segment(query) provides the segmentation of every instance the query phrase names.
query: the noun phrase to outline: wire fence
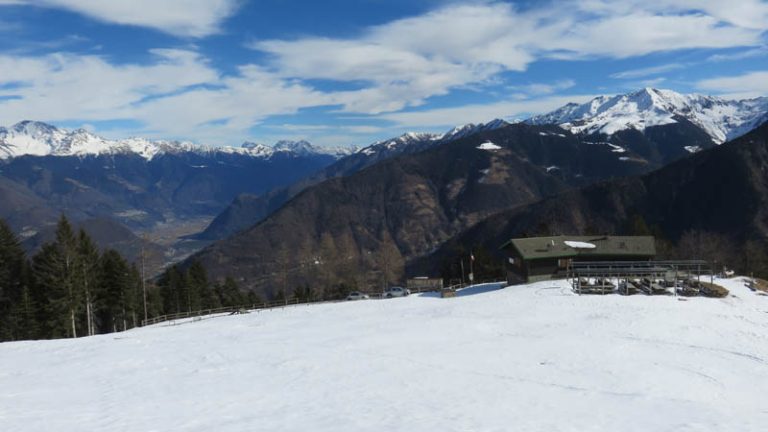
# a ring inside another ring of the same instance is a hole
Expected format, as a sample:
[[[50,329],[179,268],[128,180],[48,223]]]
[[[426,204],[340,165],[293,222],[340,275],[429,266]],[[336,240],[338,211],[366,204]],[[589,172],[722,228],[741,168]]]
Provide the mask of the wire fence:
[[[206,317],[242,314],[252,311],[279,309],[292,306],[335,303],[346,302],[346,299],[341,299],[325,300],[321,299],[307,300],[301,300],[297,298],[279,300],[244,305],[213,308],[175,313],[162,315],[142,320],[142,327],[167,322],[174,323],[179,320],[194,319],[192,320],[202,319]],[[436,289],[431,287],[417,287],[409,288],[410,294],[417,294],[430,292],[451,291],[457,291],[468,286],[492,283],[502,283],[507,281],[499,280],[494,280],[490,281],[484,281],[472,284],[464,283],[455,284],[450,286]],[[370,299],[384,299],[389,298],[383,293],[367,293]]]

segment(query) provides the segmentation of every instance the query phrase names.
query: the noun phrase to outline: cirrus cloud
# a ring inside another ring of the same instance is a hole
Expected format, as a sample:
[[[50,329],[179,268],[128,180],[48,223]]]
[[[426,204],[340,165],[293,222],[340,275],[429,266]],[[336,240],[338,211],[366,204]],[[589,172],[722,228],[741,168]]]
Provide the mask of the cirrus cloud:
[[[573,60],[595,58],[624,58],[660,52],[694,48],[719,48],[759,45],[763,29],[755,26],[752,16],[765,11],[766,4],[751,2],[755,8],[727,9],[712,2],[690,3],[683,7],[673,2],[640,2],[630,0],[615,2],[573,2],[553,10],[550,6],[521,10],[510,4],[493,2],[459,5],[453,4],[422,15],[398,20],[366,29],[359,37],[343,39],[309,37],[290,40],[258,40],[248,42],[247,47],[269,54],[269,69],[286,78],[342,80],[368,83],[364,89],[338,96],[345,111],[375,113],[394,111],[423,104],[427,98],[446,94],[455,88],[489,81],[503,72],[522,72],[536,60],[549,58]]]
[[[156,30],[178,36],[199,38],[219,32],[221,22],[233,14],[237,9],[239,0],[164,0],[160,1],[150,0],[0,0],[0,5],[24,5],[40,7],[64,9],[90,17],[103,22],[152,28]]]

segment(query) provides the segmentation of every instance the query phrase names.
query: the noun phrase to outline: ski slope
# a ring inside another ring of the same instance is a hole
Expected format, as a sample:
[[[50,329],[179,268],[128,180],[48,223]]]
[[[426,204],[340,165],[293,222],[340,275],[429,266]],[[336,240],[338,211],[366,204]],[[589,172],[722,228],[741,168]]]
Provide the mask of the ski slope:
[[[227,316],[169,326],[159,325],[127,332],[73,340],[39,341],[0,344],[0,431],[451,431],[768,431],[768,298],[749,291],[739,279],[718,282],[732,290],[726,299],[631,296],[575,296],[563,280],[504,288],[488,285],[469,288],[452,300],[417,294],[404,298],[292,307],[238,316]]]

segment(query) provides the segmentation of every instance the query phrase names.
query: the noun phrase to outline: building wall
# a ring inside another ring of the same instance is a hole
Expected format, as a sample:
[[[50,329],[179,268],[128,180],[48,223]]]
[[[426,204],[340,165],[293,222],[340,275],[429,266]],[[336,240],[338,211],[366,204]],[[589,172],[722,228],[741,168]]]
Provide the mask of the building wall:
[[[549,280],[564,276],[566,268],[561,268],[558,264],[559,260],[554,258],[546,259],[534,260],[528,261],[529,270],[527,280],[529,282],[533,282],[545,280]],[[558,274],[562,271],[562,275]]]
[[[506,272],[506,277],[508,285],[513,285],[525,283],[527,279],[527,274],[525,265],[521,257],[516,254],[511,250],[507,250],[504,267]],[[515,261],[514,263],[510,263],[510,259]]]

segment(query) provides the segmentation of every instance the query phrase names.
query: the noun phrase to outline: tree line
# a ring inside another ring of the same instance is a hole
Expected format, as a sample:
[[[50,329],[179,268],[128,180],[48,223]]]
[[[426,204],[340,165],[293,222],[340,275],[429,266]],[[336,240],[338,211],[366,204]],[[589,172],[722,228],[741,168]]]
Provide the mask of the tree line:
[[[235,306],[254,305],[262,302],[261,298],[251,291],[245,292],[241,291],[235,280],[231,277],[226,277],[223,283],[211,284],[208,279],[206,270],[198,261],[194,261],[186,270],[174,265],[165,270],[157,281],[156,300],[163,314],[170,314],[184,312],[189,312]]]
[[[54,240],[44,245],[34,256],[28,257],[19,239],[4,220],[0,220],[0,341],[77,337],[121,331],[140,326],[143,319],[171,313],[224,306],[236,306],[257,302],[258,298],[241,293],[233,278],[227,278],[223,284],[210,285],[204,267],[194,262],[185,272],[174,266],[163,274],[157,285],[142,280],[142,273],[136,263],[130,263],[119,253],[111,248],[100,252],[85,230],[75,231],[66,217],[62,216],[58,221]]]

